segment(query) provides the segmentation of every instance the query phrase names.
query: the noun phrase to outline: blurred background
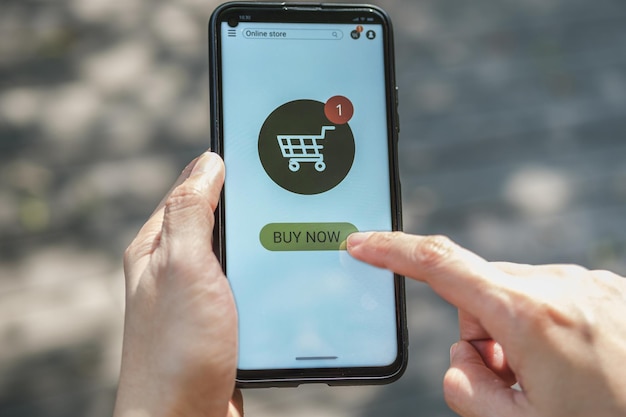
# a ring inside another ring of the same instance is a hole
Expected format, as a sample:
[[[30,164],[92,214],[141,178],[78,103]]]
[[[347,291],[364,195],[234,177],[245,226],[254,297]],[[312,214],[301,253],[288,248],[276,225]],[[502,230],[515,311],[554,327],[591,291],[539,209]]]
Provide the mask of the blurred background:
[[[123,315],[122,252],[187,162],[209,145],[206,23],[217,2],[206,0],[2,0],[0,7],[0,416],[98,417],[111,415],[119,369]],[[395,24],[401,127],[400,152],[405,230],[416,233],[444,233],[488,259],[535,263],[579,263],[590,268],[607,268],[626,275],[626,4],[621,0],[383,0],[374,2],[387,10]],[[389,386],[332,388],[323,386],[245,391],[248,416],[453,416],[443,401],[441,381],[448,364],[448,347],[457,339],[456,312],[422,284],[407,282],[410,337],[410,366],[402,380]]]

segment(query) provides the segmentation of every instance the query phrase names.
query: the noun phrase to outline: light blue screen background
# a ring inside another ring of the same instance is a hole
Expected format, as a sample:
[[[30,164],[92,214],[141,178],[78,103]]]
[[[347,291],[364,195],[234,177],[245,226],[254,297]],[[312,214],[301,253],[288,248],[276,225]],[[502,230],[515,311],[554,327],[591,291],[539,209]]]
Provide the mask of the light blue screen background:
[[[351,39],[350,33],[357,25],[315,24],[240,23],[234,37],[227,36],[228,26],[225,22],[221,27],[223,78],[223,124],[226,183],[225,188],[227,273],[238,305],[240,333],[239,369],[367,366],[390,365],[396,358],[397,350],[393,274],[353,260],[345,251],[271,252],[262,247],[258,232],[268,223],[301,222],[350,222],[360,230],[391,230],[388,172],[386,104],[382,32],[380,25],[365,25],[360,40]],[[260,129],[268,115],[279,106],[293,100],[310,99],[325,102],[334,95],[348,96],[354,106],[354,114],[349,123],[354,135],[356,151],[353,166],[345,179],[335,188],[317,195],[299,195],[283,189],[268,177],[259,160],[257,144]],[[294,40],[286,39],[249,39],[242,36],[245,29],[305,28],[341,30],[343,39]],[[304,356],[336,356],[337,359],[305,361],[295,359]],[[376,39],[366,39],[366,30],[375,30]]]

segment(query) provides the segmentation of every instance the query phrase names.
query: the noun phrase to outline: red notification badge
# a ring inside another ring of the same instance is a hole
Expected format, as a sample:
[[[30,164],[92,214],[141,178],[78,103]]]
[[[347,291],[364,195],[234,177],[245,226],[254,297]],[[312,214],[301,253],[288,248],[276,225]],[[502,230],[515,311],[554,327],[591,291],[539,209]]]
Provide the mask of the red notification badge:
[[[341,125],[347,123],[352,118],[354,111],[353,105],[349,99],[343,96],[337,95],[328,99],[324,106],[324,111],[325,115],[329,121],[337,125]]]

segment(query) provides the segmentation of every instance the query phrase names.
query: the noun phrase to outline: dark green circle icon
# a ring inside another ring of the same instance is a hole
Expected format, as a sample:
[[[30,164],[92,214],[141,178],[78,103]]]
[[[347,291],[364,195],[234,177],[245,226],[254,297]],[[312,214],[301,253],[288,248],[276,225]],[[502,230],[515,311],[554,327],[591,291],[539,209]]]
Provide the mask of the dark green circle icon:
[[[258,148],[260,160],[264,169],[271,179],[282,188],[295,193],[309,195],[322,193],[335,187],[346,177],[353,163],[355,151],[354,137],[348,123],[337,125],[329,121],[324,112],[324,103],[312,100],[295,100],[282,105],[274,110],[266,119],[259,134]]]

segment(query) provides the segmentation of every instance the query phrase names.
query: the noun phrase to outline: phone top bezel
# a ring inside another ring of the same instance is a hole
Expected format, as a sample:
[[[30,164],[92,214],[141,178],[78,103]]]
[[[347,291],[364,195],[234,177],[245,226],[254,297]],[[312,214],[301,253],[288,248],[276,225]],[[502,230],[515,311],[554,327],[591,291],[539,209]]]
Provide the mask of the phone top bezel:
[[[353,19],[366,15],[376,18],[366,24],[381,24],[384,32],[385,76],[387,108],[389,171],[392,230],[402,230],[401,200],[397,150],[399,128],[397,90],[395,78],[392,23],[386,12],[379,7],[367,4],[306,3],[246,2],[227,2],[215,9],[209,22],[210,99],[211,149],[224,157],[221,105],[221,51],[219,47],[221,39],[221,22],[227,22],[233,13],[243,13],[251,17],[244,22],[295,23],[356,23]],[[395,274],[394,278],[397,332],[397,356],[395,361],[388,366],[370,367],[298,368],[251,370],[237,370],[237,386],[242,387],[295,386],[305,383],[325,383],[331,385],[348,385],[381,384],[392,382],[398,379],[406,369],[408,356],[408,333],[406,319],[404,289],[404,277]],[[215,214],[216,218],[213,240],[214,251],[226,273],[225,234],[223,225],[225,221],[225,200],[223,191]]]

